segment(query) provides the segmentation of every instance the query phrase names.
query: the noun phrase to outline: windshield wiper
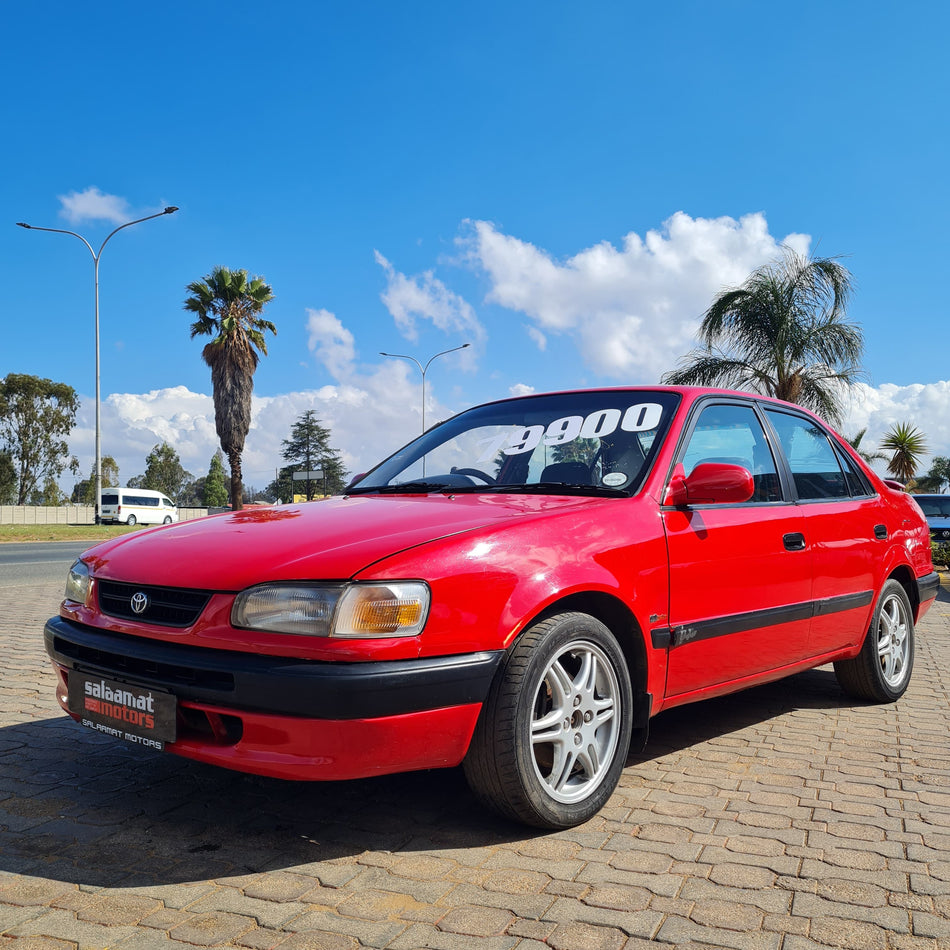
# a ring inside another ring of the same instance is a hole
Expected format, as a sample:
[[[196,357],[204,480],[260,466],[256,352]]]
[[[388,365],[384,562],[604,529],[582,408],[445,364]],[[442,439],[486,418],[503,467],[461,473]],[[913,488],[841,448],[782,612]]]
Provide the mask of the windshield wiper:
[[[588,484],[580,484],[556,482],[539,482],[523,484],[498,484],[457,488],[451,488],[453,493],[500,493],[523,494],[554,494],[592,496],[625,497],[629,494],[628,490]]]
[[[395,484],[378,486],[356,487],[346,491],[350,495],[373,493],[414,493],[437,492],[447,490],[455,490],[455,487],[443,482],[432,482],[421,480],[416,480]]]

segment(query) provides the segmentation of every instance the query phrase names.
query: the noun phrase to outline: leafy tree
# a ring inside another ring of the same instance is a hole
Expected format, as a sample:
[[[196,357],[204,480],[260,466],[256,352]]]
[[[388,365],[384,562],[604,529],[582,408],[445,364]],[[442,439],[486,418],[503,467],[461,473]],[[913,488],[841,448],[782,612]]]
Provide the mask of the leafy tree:
[[[160,491],[176,501],[189,480],[194,481],[193,476],[182,467],[178,454],[166,441],[155,446],[146,459],[147,466],[141,485],[135,486]]]
[[[79,481],[74,488],[70,499],[74,504],[95,505],[95,461],[93,460],[89,478]],[[113,456],[102,456],[101,461],[101,475],[103,488],[111,486],[119,486],[119,468]]]
[[[703,316],[699,335],[704,347],[687,354],[680,368],[662,375],[663,382],[676,385],[715,385],[759,392],[808,407],[833,423],[840,423],[844,410],[845,389],[862,375],[863,334],[857,325],[844,322],[851,289],[851,273],[833,258],[808,258],[786,248],[783,259],[756,269],[741,287],[720,293]]]
[[[145,475],[137,475],[127,480],[126,487],[131,488],[144,488],[148,487],[146,484],[146,479]]]
[[[299,487],[305,487],[307,500],[312,500],[316,494],[341,494],[346,484],[346,473],[337,450],[330,446],[331,430],[321,425],[314,410],[306,410],[293,425],[290,439],[283,440],[282,458],[289,463],[290,472],[301,471],[323,470],[323,482],[311,481],[298,482]]]
[[[202,498],[204,506],[211,507],[223,507],[227,505],[228,497],[222,453],[219,449],[211,459],[208,473],[204,481]]]
[[[74,389],[66,384],[30,375],[10,373],[0,381],[0,444],[5,445],[14,467],[17,485],[16,504],[22,505],[46,479],[59,477],[68,464],[68,447],[66,439],[74,424],[79,401]]]
[[[67,499],[54,476],[48,475],[45,479],[42,488],[36,488],[31,492],[28,503],[33,506],[57,507],[67,502]]]
[[[927,450],[926,439],[919,429],[909,423],[896,423],[887,432],[881,442],[881,448],[891,454],[887,467],[887,471],[905,484],[913,478],[923,456]]]
[[[13,505],[16,500],[16,472],[11,455],[7,450],[0,450],[0,505]]]
[[[854,436],[846,440],[851,446],[869,465],[876,461],[883,461],[888,458],[883,452],[877,451],[868,451],[860,447],[867,432],[867,427],[865,427]]]
[[[293,502],[294,486],[292,475],[295,470],[294,466],[286,466],[279,469],[277,477],[263,490],[267,500],[276,501],[282,504],[287,504]]]
[[[939,456],[933,458],[929,472],[923,476],[917,476],[915,490],[921,492],[940,493],[950,481],[950,458]]]
[[[246,270],[232,270],[218,266],[204,279],[189,284],[187,288],[191,295],[185,300],[184,309],[198,315],[191,327],[191,338],[200,335],[212,336],[212,340],[203,348],[202,358],[211,369],[216,431],[230,464],[232,509],[239,511],[243,506],[241,458],[250,424],[253,377],[259,361],[258,351],[266,355],[265,331],[276,333],[276,326],[261,316],[265,306],[273,297],[272,290],[261,277],[249,278]]]

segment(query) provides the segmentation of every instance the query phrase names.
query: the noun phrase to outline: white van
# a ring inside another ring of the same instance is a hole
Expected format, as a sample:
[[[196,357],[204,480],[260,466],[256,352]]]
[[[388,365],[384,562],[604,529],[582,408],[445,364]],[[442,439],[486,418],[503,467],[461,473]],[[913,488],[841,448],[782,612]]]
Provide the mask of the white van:
[[[142,524],[168,524],[179,521],[178,508],[163,493],[154,490],[125,488],[107,488],[102,491],[100,509],[100,522],[105,523],[121,523],[129,525]]]

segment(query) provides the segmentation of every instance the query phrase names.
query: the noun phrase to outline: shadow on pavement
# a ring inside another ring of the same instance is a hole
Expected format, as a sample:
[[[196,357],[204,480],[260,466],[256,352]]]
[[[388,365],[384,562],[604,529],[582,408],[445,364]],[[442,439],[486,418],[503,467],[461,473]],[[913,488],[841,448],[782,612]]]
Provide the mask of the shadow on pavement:
[[[65,716],[0,728],[0,870],[92,886],[150,886],[207,880],[350,858],[366,851],[407,852],[493,846],[544,834],[496,818],[474,801],[460,768],[333,783],[299,783],[249,776],[130,746],[87,731]],[[661,714],[652,724],[650,744],[627,767],[747,727],[800,708],[836,708],[850,704],[838,688],[832,673],[821,668],[772,684]]]

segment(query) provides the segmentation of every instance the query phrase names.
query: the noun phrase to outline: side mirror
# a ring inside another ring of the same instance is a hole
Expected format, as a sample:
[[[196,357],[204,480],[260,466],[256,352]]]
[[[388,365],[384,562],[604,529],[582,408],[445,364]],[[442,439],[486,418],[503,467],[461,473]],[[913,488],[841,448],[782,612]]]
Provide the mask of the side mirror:
[[[664,506],[684,507],[699,504],[721,504],[740,503],[750,500],[754,491],[754,483],[751,473],[742,466],[720,463],[701,463],[685,478],[681,466],[676,467],[664,497]]]

